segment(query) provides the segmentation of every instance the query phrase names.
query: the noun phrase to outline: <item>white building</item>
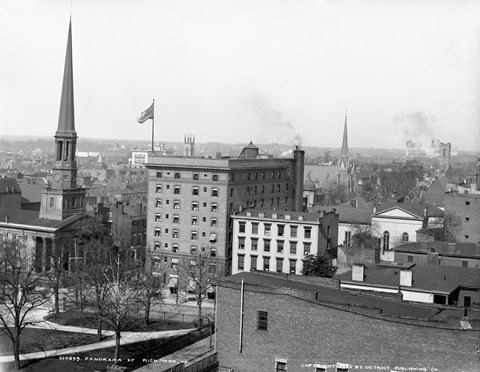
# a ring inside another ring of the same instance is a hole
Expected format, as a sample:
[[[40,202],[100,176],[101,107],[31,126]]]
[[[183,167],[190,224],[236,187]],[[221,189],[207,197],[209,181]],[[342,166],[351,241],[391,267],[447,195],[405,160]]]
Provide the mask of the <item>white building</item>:
[[[295,274],[300,274],[303,266],[302,258],[308,254],[316,254],[327,255],[332,258],[336,257],[338,226],[338,215],[333,211],[327,212],[311,213],[250,210],[233,214],[233,240],[232,263],[232,274],[244,271],[258,270],[263,271],[271,271]]]

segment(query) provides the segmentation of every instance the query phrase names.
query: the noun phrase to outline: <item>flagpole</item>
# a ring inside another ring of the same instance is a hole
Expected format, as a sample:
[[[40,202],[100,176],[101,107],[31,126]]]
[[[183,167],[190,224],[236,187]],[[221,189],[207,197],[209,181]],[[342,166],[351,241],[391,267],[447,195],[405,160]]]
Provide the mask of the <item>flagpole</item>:
[[[152,107],[153,107],[152,124],[152,152],[154,152],[154,117],[155,111],[154,104],[155,100],[153,98],[153,102]]]

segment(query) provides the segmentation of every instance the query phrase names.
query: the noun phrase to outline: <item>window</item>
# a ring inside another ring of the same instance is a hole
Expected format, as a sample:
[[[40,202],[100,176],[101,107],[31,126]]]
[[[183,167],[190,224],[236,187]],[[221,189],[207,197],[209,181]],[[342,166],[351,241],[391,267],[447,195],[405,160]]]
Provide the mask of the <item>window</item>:
[[[179,238],[179,230],[174,229],[172,232],[172,237],[175,238]]]
[[[264,226],[264,235],[269,236],[270,236],[271,232],[271,224],[265,223]]]
[[[414,261],[414,257],[410,255],[407,256],[407,261],[408,263],[412,263]]]
[[[210,264],[209,267],[209,273],[211,274],[215,274],[217,270],[217,268],[216,264]]]
[[[251,270],[256,270],[257,268],[257,256],[251,256]]]
[[[229,175],[229,179],[230,181],[234,181],[235,177],[235,174],[231,173]]]
[[[196,186],[195,185],[192,189],[192,195],[199,195],[199,188]]]
[[[154,250],[159,250],[161,246],[162,245],[158,242],[155,242],[154,245]]]
[[[54,206],[54,197],[50,197],[50,201],[49,206],[52,207]]]
[[[157,171],[156,173],[156,177],[158,178],[162,178],[162,172],[161,171]]]
[[[466,205],[469,206],[470,204],[470,202],[468,201],[466,201]]]
[[[304,255],[310,254],[311,248],[311,243],[304,243]]]
[[[178,185],[174,186],[174,194],[180,194],[180,187],[181,186]]]
[[[383,246],[384,250],[388,250],[389,248],[389,238],[390,236],[388,231],[385,231],[383,234]]]
[[[464,260],[463,262],[462,260],[462,267],[467,268],[468,266],[468,261]]]
[[[245,249],[245,239],[244,237],[240,237],[239,239],[238,237],[238,249]]]
[[[232,188],[230,188],[229,193],[229,197],[232,198],[234,193],[234,189]]]
[[[170,189],[170,185],[168,183],[166,186],[166,189]]]
[[[470,221],[470,218],[469,217],[465,217],[465,221],[468,222]]]
[[[276,190],[277,192],[281,192],[281,185],[279,184],[277,184]]]
[[[287,182],[285,185],[285,189],[288,193],[289,188],[289,184]]]
[[[212,203],[211,206],[211,212],[218,212],[218,205],[214,203]]]
[[[194,173],[193,176],[193,180],[199,180],[199,174],[198,173]]]
[[[257,195],[257,186],[254,186],[253,190],[253,194],[256,195]]]
[[[269,252],[270,250],[270,239],[264,239],[264,250],[265,252]]]
[[[311,237],[311,228],[309,227],[304,227],[304,236],[306,239],[310,239]]]
[[[234,211],[234,204],[232,203],[230,203],[229,208],[230,213],[233,213]]]
[[[330,237],[330,225],[328,225],[327,228],[327,237]]]
[[[290,226],[290,237],[294,238],[297,237],[297,232],[298,226]]]
[[[409,241],[409,237],[408,233],[404,232],[402,235],[402,242],[407,242]]]
[[[264,206],[264,201],[262,198],[260,201],[260,208],[263,208]]]
[[[192,216],[191,224],[194,225],[198,225],[198,219],[195,215],[193,218]]]
[[[244,270],[244,263],[245,255],[240,255],[239,253],[238,258],[238,270]]]
[[[471,305],[471,297],[469,296],[464,296],[464,305],[462,306],[466,307],[470,307]]]
[[[345,231],[345,235],[344,244],[346,246],[350,246],[352,245],[351,236],[351,231]]]
[[[172,244],[172,252],[178,252],[178,244]],[[166,247],[168,247],[168,245],[166,242]]]
[[[192,205],[191,210],[196,211],[200,210],[199,209],[199,207],[198,202],[192,202]]]
[[[282,272],[283,270],[283,258],[276,258],[276,272]]]
[[[176,179],[180,179],[181,177],[180,173],[176,172],[174,175],[175,180]]]
[[[192,231],[191,234],[191,240],[198,240],[198,233],[196,231]]]
[[[190,253],[192,254],[196,254],[198,249],[197,248],[196,246],[191,246],[190,249]]]
[[[216,218],[213,218],[212,217],[210,226],[213,227],[218,227],[218,223]]]
[[[286,372],[287,370],[287,366],[286,362],[282,362],[278,361],[276,363],[276,372]]]
[[[155,222],[160,222],[161,220],[161,214],[157,213],[156,215],[155,213]]]
[[[469,239],[469,235],[464,235],[465,240],[466,239]]]
[[[169,218],[169,214],[165,214],[165,218],[168,219]]]
[[[219,176],[217,174],[213,174],[212,179],[214,181],[218,181],[219,180]]]
[[[159,228],[155,228],[154,232],[154,236],[161,236],[161,229]]]
[[[167,198],[166,200],[166,204],[168,205],[169,204],[169,200]]]
[[[270,267],[270,257],[263,257],[263,270],[265,271],[269,271]]]
[[[296,274],[296,260],[289,260],[289,273],[292,274]]]
[[[267,330],[268,328],[268,312],[266,311],[258,311],[258,329],[261,330]]]
[[[284,233],[285,225],[279,225],[281,224],[277,225],[278,231],[278,236],[284,236]]]
[[[264,185],[261,185],[260,188],[260,194],[264,194],[265,190],[265,189]]]
[[[270,192],[273,193],[275,188],[275,187],[276,186],[272,185],[270,187]]]
[[[217,188],[213,188],[212,191],[211,196],[213,197],[217,197],[219,196],[219,192]]]
[[[179,221],[179,216],[178,215],[174,215],[173,218],[173,223],[177,223],[178,225]]]
[[[258,239],[256,238],[252,238],[251,241],[251,250],[255,250],[255,252],[258,248]]]
[[[296,254],[297,252],[297,242],[291,241],[290,242],[290,254]]]
[[[162,200],[160,199],[156,199],[156,204],[154,205],[158,208],[161,208],[162,206]]]
[[[288,203],[288,196],[286,196],[285,199],[285,205],[289,204]]]
[[[265,172],[262,172],[261,175],[261,176],[264,181],[265,177]]]
[[[162,184],[157,184],[156,187],[155,192],[158,193],[162,193]]]
[[[244,222],[239,222],[239,233],[245,233],[246,229],[246,223]]]
[[[279,253],[283,253],[284,245],[284,241],[278,240],[277,241],[277,252]]]
[[[176,209],[180,209],[180,201],[176,200],[175,200],[173,204],[173,208]]]

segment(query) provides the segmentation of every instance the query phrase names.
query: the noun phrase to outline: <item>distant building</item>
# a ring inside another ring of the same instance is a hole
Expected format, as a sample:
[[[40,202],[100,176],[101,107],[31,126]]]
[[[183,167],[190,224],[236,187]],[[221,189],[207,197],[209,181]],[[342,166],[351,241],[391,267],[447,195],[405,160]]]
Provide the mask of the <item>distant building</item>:
[[[22,199],[21,190],[19,185],[16,179],[12,178],[2,177],[0,180],[0,207],[12,208],[21,209]]]
[[[197,252],[207,250],[212,251],[223,266],[225,262],[227,273],[231,272],[233,225],[231,214],[245,208],[287,210],[302,211],[304,151],[296,149],[293,158],[271,158],[261,156],[258,147],[250,143],[243,150],[238,158],[224,157],[209,158],[191,157],[151,157],[146,165],[149,173],[148,196],[147,245],[154,255],[162,255],[170,263],[172,259],[187,259]]]
[[[441,241],[432,241],[430,242],[420,242],[405,244],[395,248],[394,258],[395,262],[406,263],[413,263],[423,265],[427,264],[436,265],[440,265],[471,268],[480,268],[480,243],[452,243]]]
[[[458,242],[463,242],[480,243],[480,194],[470,193],[461,193],[457,191],[447,192],[445,198],[445,211],[453,213],[458,216],[461,221],[461,226],[457,238]]]
[[[338,220],[338,216],[335,211],[314,213],[264,211],[256,210],[248,210],[233,215],[233,239],[232,274],[244,271],[256,270],[295,274],[300,274],[303,267],[303,257],[308,254],[326,256],[331,259],[336,258]]]
[[[374,370],[399,371],[405,368],[420,370],[440,369],[444,371],[464,370],[474,371],[478,365],[478,354],[475,350],[478,344],[478,333],[460,330],[458,316],[455,329],[442,329],[434,316],[439,310],[429,305],[401,303],[394,294],[390,299],[378,295],[372,296],[368,294],[354,295],[350,292],[326,287],[323,278],[317,278],[291,275],[287,278],[270,274],[245,272],[219,280],[217,287],[216,325],[217,329],[215,346],[221,371],[250,372],[290,371],[321,372],[336,372]],[[427,341],[429,347],[418,347]]]
[[[356,170],[354,164],[350,164],[348,143],[347,128],[347,114],[345,114],[345,119],[341,152],[341,154],[338,166],[338,185],[344,187],[347,197],[354,194],[357,190]]]

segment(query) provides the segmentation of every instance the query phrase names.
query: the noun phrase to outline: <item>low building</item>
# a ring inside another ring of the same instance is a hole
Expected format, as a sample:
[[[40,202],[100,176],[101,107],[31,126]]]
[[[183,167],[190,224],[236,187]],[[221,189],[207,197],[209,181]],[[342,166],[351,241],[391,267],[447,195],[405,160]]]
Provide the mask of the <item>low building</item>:
[[[384,293],[401,294],[404,301],[409,301],[450,305],[465,307],[474,307],[480,310],[480,270],[458,267],[423,265],[418,265],[411,263],[381,263],[375,266],[366,266],[362,264],[353,265],[351,271],[337,276],[341,289],[355,290]]]
[[[300,274],[303,266],[302,260],[305,255],[310,254],[328,255],[332,259],[336,257],[338,226],[338,216],[335,211],[315,213],[292,212],[288,211],[283,212],[267,210],[247,210],[233,215],[233,238],[232,275],[241,271],[257,270],[272,271],[294,274]]]
[[[221,371],[249,372],[280,371],[328,372],[378,370],[391,371],[451,371],[455,370],[474,371],[478,365],[478,331],[471,332],[460,329],[456,318],[456,328],[442,329],[440,321],[433,322],[426,319],[436,318],[437,309],[427,305],[403,303],[396,300],[366,295],[353,295],[349,292],[325,287],[313,281],[300,281],[291,279],[325,279],[300,276],[279,277],[272,274],[245,272],[224,278],[217,283],[216,309],[216,349]],[[428,347],[422,347],[427,341]]]
[[[394,257],[395,262],[406,263],[413,263],[423,265],[428,264],[472,268],[480,268],[480,244],[466,243],[452,243],[441,241],[428,241],[405,244],[395,248]]]

